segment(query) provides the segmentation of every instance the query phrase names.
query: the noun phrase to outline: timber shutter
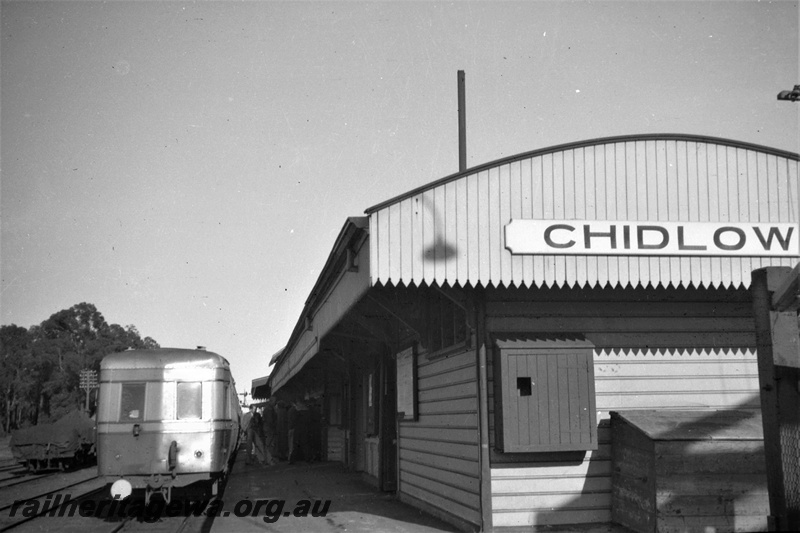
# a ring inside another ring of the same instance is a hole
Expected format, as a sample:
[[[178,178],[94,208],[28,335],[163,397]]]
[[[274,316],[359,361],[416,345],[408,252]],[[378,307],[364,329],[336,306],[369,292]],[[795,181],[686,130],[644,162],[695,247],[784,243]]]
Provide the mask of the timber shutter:
[[[597,434],[593,358],[593,344],[580,336],[505,335],[495,338],[495,375],[501,378],[495,380],[497,404],[495,412],[496,441],[499,452],[535,452],[592,450],[597,449]]]

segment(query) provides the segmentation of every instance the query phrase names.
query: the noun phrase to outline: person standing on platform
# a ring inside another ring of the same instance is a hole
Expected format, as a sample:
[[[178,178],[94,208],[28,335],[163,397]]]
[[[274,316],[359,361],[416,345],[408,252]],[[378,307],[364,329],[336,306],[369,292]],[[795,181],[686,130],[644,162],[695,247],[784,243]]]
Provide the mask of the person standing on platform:
[[[267,464],[272,465],[277,464],[277,451],[276,447],[277,441],[277,418],[275,397],[273,395],[263,408],[262,415],[262,424],[264,440],[265,458]]]
[[[259,462],[264,463],[264,445],[261,436],[261,425],[262,423],[260,414],[257,412],[255,404],[250,404],[249,412],[244,415],[242,424],[245,429],[246,443],[246,464],[252,464],[254,451],[255,457]]]
[[[253,411],[252,406],[242,417],[240,423],[240,438],[239,442],[241,443],[244,441],[246,444],[247,434],[247,428],[248,428],[253,415]],[[246,448],[249,457],[249,448]]]

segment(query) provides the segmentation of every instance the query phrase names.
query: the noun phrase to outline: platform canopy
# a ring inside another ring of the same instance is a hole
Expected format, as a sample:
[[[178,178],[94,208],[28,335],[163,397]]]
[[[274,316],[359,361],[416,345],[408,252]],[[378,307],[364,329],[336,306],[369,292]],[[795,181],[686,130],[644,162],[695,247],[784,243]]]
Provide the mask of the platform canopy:
[[[369,251],[367,230],[368,222],[367,217],[349,217],[345,223],[338,236],[316,283],[312,289],[285,348],[274,355],[270,361],[274,368],[269,378],[268,383],[273,393],[288,383],[320,350],[320,342],[364,295],[369,289]]]
[[[252,399],[267,399],[271,396],[271,392],[268,383],[269,376],[264,376],[266,377],[257,378],[251,381],[251,395]]]

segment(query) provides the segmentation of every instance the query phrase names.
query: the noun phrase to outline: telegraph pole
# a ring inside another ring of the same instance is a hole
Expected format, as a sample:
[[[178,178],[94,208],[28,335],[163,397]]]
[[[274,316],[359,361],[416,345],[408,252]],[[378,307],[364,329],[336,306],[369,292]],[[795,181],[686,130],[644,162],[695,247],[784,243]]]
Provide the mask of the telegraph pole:
[[[88,415],[90,409],[90,394],[91,390],[98,387],[97,372],[94,370],[81,370],[80,375],[80,388],[86,390],[85,405],[85,409]]]

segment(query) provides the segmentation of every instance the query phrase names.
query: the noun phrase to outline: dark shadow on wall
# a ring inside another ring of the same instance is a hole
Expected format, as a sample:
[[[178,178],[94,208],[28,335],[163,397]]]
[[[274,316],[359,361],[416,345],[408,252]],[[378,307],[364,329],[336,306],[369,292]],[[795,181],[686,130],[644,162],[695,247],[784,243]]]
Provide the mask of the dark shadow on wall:
[[[497,488],[493,491],[494,513],[536,512],[536,517],[532,530],[555,531],[578,531],[575,525],[564,529],[566,524],[592,523],[596,525],[607,521],[610,487],[608,481],[610,474],[610,454],[609,450],[610,428],[607,420],[600,423],[598,430],[599,450],[591,452],[581,451],[525,453],[502,453],[495,450],[491,451],[492,470],[505,470],[498,477]],[[526,487],[526,477],[531,477],[530,485]],[[578,486],[582,487],[579,494],[574,495]],[[537,474],[530,469],[542,469]]]
[[[434,206],[423,194],[414,199],[418,205],[416,206],[415,215],[419,215],[420,203],[422,209],[428,211],[433,222],[434,238],[432,243],[423,250],[421,259],[425,262],[447,261],[455,257],[458,253],[458,248],[447,241],[444,235],[442,222],[440,217]]]

